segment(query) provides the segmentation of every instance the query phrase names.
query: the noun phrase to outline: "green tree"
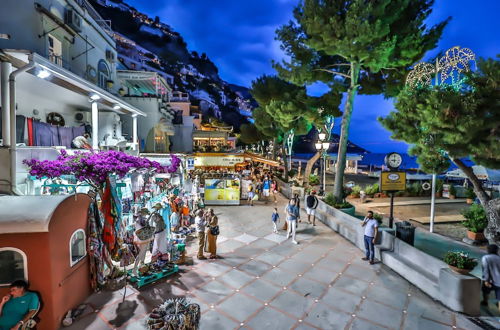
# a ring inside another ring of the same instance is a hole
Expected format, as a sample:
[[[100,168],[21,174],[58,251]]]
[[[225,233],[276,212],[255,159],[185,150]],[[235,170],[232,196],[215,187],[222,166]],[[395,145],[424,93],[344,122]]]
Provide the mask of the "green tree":
[[[264,134],[274,139],[279,138],[283,143],[282,147],[284,152],[287,135],[293,130],[295,136],[307,134],[313,125],[322,126],[327,116],[339,116],[338,107],[340,103],[341,95],[333,91],[320,97],[308,96],[305,86],[298,86],[274,76],[270,76],[264,75],[253,82],[251,92],[252,95],[259,105],[253,112],[256,127]],[[313,163],[319,158],[319,153],[307,163],[312,162],[310,166],[306,166],[306,172],[304,178],[307,183]],[[318,111],[319,108],[324,106],[326,110],[322,111]]]
[[[384,93],[388,97],[397,91],[408,67],[423,57],[426,51],[435,47],[446,24],[446,20],[428,29],[424,22],[431,12],[432,0],[376,0],[372,1],[360,0],[304,0],[294,11],[295,20],[277,29],[277,38],[281,43],[281,47],[291,60],[273,64],[281,77],[297,84],[308,84],[320,81],[329,84],[331,91],[342,91],[347,93],[343,114],[338,156],[334,195],[337,199],[341,199],[343,187],[343,176],[345,168],[349,128],[355,97],[358,92],[366,94]]]
[[[460,86],[454,85],[426,86],[403,90],[398,97],[395,106],[397,110],[379,121],[393,133],[392,137],[413,144],[426,160],[433,157],[444,159],[443,154],[448,156],[465,174],[472,183],[474,191],[485,209],[488,216],[488,226],[486,234],[490,242],[500,243],[500,198],[493,199],[485,191],[472,169],[461,160],[464,157],[471,157],[476,164],[483,165],[489,168],[500,169],[500,61],[492,59],[482,60],[477,63],[478,71],[466,75],[465,82]]]
[[[266,139],[266,136],[253,124],[242,124],[240,127],[240,133],[239,140],[244,143],[247,144],[254,144]]]

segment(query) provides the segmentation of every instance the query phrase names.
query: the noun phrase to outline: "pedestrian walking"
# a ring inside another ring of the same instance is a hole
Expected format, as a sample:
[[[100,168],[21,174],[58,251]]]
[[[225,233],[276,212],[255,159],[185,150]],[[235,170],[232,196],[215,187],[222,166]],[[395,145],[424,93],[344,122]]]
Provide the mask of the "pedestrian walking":
[[[301,222],[300,215],[300,197],[298,193],[294,193],[293,198],[295,202],[295,204],[297,208],[297,216],[298,222]]]
[[[360,226],[365,227],[364,234],[365,256],[361,260],[369,260],[369,263],[373,265],[374,263],[374,246],[376,239],[378,231],[378,220],[374,219],[372,211],[368,211],[368,213]]]
[[[204,256],[203,249],[204,251],[205,241],[205,237],[206,239],[205,233],[207,222],[204,217],[203,212],[204,214],[203,210],[199,210],[196,212],[195,221],[195,225],[198,237],[199,243],[198,253],[197,256],[199,260],[203,260],[208,259]]]
[[[313,221],[312,222],[313,226],[317,226],[315,224],[315,215],[316,209],[318,205],[318,199],[316,196],[316,191],[312,190],[310,194],[306,197],[306,212],[308,216],[308,223],[311,224],[311,216],[313,217]]]
[[[276,205],[277,201],[278,185],[276,180],[273,179],[271,185],[271,189],[273,197],[274,202]]]
[[[257,181],[255,187],[255,192],[258,197],[259,201],[260,199],[262,194],[262,190],[263,184],[262,186],[262,181],[261,179],[257,179]]]
[[[272,215],[273,229],[273,233],[278,233],[277,224],[278,223],[280,218],[278,213],[278,209],[275,207]]]
[[[263,194],[265,201],[266,205],[268,203],[270,194],[271,186],[271,181],[267,175],[266,175],[262,184]]]
[[[219,234],[218,218],[215,214],[213,209],[209,209],[208,213],[208,217],[207,222],[208,220],[207,237],[207,250],[210,254],[210,259],[215,259],[218,257],[216,253],[216,245],[217,238]]]
[[[487,254],[483,256],[481,260],[482,266],[483,281],[482,285],[483,299],[481,304],[488,305],[488,297],[490,292],[494,290],[498,308],[500,312],[500,257],[498,254],[499,247],[494,244],[490,244],[487,248]]]
[[[299,244],[298,243],[295,238],[296,234],[296,226],[298,218],[299,211],[298,210],[295,199],[291,199],[285,209],[286,215],[287,229],[288,227],[287,234],[287,240],[291,234],[292,238],[292,242],[295,244]]]
[[[248,198],[247,200],[249,205],[253,206],[254,192],[253,182],[251,181],[248,186]]]

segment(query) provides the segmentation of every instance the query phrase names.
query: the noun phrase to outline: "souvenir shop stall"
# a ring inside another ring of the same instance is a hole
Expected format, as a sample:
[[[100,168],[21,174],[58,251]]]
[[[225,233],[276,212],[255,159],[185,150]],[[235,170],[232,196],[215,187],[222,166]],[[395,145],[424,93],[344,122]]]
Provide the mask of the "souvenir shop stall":
[[[241,196],[241,172],[246,166],[245,160],[242,154],[208,153],[202,154],[198,153],[186,158],[186,169],[192,179],[194,190],[199,186],[198,190],[205,205],[239,205]]]
[[[124,267],[131,266],[130,280],[136,282],[139,286],[151,281],[147,276],[161,276],[176,269],[173,263],[179,259],[184,248],[182,240],[177,239],[171,235],[171,225],[170,218],[172,194],[180,195],[180,189],[169,181],[171,174],[177,172],[180,160],[173,155],[169,166],[163,166],[156,162],[117,151],[102,151],[95,153],[82,153],[68,154],[64,152],[55,160],[41,161],[34,159],[24,161],[31,175],[41,182],[51,181],[50,194],[55,195],[73,194],[78,188],[87,189],[92,199],[88,213],[88,227],[85,234],[88,239],[87,253],[89,258],[91,284],[94,289],[105,287],[110,280],[125,276]],[[151,259],[145,262],[146,253],[149,249],[152,244]],[[177,201],[174,206],[178,207],[181,202]]]

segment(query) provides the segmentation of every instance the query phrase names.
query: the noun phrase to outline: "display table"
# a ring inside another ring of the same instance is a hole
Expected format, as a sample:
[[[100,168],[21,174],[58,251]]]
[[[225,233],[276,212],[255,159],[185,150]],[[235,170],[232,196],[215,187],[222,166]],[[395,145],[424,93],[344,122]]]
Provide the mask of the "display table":
[[[171,267],[155,272],[153,272],[147,275],[143,276],[135,276],[132,274],[132,270],[128,271],[128,277],[129,281],[137,286],[137,288],[140,288],[144,286],[171,275],[179,271],[178,265],[175,264]]]

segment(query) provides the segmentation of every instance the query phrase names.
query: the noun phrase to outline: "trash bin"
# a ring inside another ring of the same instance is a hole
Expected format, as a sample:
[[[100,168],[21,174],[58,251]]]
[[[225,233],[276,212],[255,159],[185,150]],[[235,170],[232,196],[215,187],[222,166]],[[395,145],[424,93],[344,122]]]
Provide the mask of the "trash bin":
[[[395,223],[396,227],[396,237],[409,244],[413,246],[414,245],[415,229],[416,227],[411,224],[411,223],[407,221],[402,221],[404,222],[397,222]]]

